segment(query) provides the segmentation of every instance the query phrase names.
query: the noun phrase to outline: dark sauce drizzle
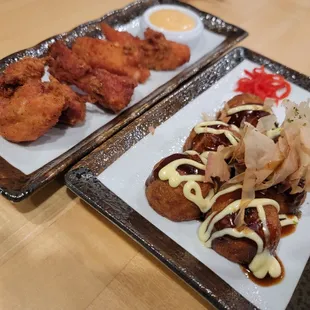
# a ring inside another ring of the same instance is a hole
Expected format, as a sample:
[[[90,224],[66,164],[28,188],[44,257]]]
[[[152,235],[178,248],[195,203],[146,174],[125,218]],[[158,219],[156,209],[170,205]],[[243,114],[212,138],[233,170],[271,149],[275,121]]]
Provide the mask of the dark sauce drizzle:
[[[290,235],[296,231],[296,226],[298,225],[294,224],[293,225],[289,225],[282,227],[281,232],[281,238],[283,238],[289,235]]]
[[[290,224],[292,225],[283,226],[281,229],[281,238],[283,238],[292,234],[295,232],[298,224]],[[301,217],[301,212],[295,215],[298,217],[299,220]],[[286,215],[289,217],[290,219],[290,215]],[[293,218],[293,215],[292,216]]]
[[[191,145],[191,149],[196,150],[201,153],[201,152],[206,151],[217,151],[217,148],[221,145],[225,146],[230,146],[231,144],[229,140],[223,132],[223,134],[201,133],[196,135],[193,140]],[[206,126],[209,128],[219,130],[230,130],[230,127],[222,125],[209,125],[211,126]]]
[[[270,113],[266,111],[260,110],[262,111],[250,110],[246,110],[248,111],[243,111],[235,113],[229,116],[230,117],[230,121],[229,119],[228,124],[232,124],[238,126],[236,127],[240,127],[243,120],[255,126],[257,125],[259,119],[265,116],[270,115]]]

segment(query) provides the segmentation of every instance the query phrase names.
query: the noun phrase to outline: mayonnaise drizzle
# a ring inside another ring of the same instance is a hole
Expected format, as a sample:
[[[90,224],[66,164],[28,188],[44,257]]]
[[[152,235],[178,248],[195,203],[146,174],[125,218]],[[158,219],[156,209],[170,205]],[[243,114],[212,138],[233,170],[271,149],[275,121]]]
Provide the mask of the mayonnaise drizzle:
[[[213,196],[215,191],[211,188],[206,198],[203,197],[200,185],[197,182],[193,181],[189,181],[184,185],[183,190],[184,196],[189,200],[196,204],[196,205],[200,208],[201,212],[205,213],[209,210],[208,207],[208,203]],[[194,193],[191,192],[194,191]]]
[[[206,243],[206,247],[211,247],[212,243],[214,239],[222,237],[226,235],[229,235],[236,238],[247,238],[253,240],[257,245],[257,251],[262,253],[263,249],[263,244],[262,240],[258,234],[252,230],[247,227],[240,231],[234,228],[226,228],[222,230],[215,232],[212,236]]]
[[[171,162],[164,167],[160,170],[158,175],[161,180],[164,181],[168,180],[170,186],[175,188],[175,187],[179,186],[182,182],[186,182],[183,187],[183,193],[186,198],[198,206],[200,210],[204,213],[208,211],[209,202],[214,194],[214,190],[212,189],[209,190],[207,197],[203,197],[202,191],[200,185],[196,182],[204,182],[205,175],[194,175],[196,174],[188,175],[180,175],[177,169],[180,165],[190,165],[195,167],[198,169],[205,171],[206,168],[208,152],[206,152],[200,155],[195,151],[190,150],[185,153],[192,155],[199,155],[202,160],[203,164],[197,162],[191,159],[184,158],[175,160]]]
[[[257,253],[253,260],[252,261],[249,266],[249,268],[252,272],[257,278],[262,279],[269,273],[269,274],[272,278],[276,278],[280,276],[281,274],[281,266],[277,259],[272,255],[271,256],[270,252],[266,249],[260,253]]]
[[[209,128],[209,126],[218,125],[229,127],[233,130],[237,132],[240,132],[239,128],[234,125],[229,125],[223,122],[219,121],[205,121],[207,122],[202,122],[198,124],[194,127],[194,129],[197,134],[206,133],[215,134],[217,135],[224,134],[228,140],[229,140],[232,145],[237,145],[239,142],[239,138],[235,136],[233,132],[227,129],[221,129]]]
[[[247,227],[244,228],[240,231],[234,228],[226,228],[212,233],[213,230],[216,223],[220,221],[226,216],[234,213],[240,210],[241,200],[235,200],[218,213],[212,212],[201,225],[198,232],[199,239],[206,244],[207,247],[211,247],[214,239],[222,237],[225,235],[229,235],[236,238],[247,238],[253,240],[257,245],[257,252],[249,266],[250,269],[256,278],[264,278],[268,272],[274,278],[281,276],[281,266],[275,257],[270,254],[268,250],[264,249],[264,241],[256,232]],[[264,206],[270,205],[276,208],[278,213],[280,209],[279,205],[275,200],[264,198],[259,198],[251,201],[245,208],[257,208],[258,216],[262,223],[266,244],[270,236]],[[243,187],[240,185],[236,185],[229,191],[230,188],[221,191],[211,199],[211,203],[208,207],[212,207],[218,197],[224,194],[220,192],[229,193]]]
[[[294,215],[295,216],[288,216],[284,214],[280,214],[279,216],[280,222],[282,227],[290,225],[297,225],[299,221],[298,217]]]
[[[168,180],[170,186],[174,188],[178,186],[183,182],[186,181],[198,181],[203,182],[204,180],[204,175],[194,175],[196,174],[190,175],[180,175],[177,169],[180,165],[190,165],[195,167],[196,168],[201,170],[205,170],[205,165],[197,162],[197,161],[191,159],[183,158],[182,159],[178,159],[171,162],[161,169],[158,174],[160,179],[164,181]]]
[[[227,115],[231,115],[242,111],[250,111],[248,110],[255,111],[264,111],[265,109],[263,105],[255,104],[250,104],[248,105],[242,105],[232,108],[228,109],[227,114]]]

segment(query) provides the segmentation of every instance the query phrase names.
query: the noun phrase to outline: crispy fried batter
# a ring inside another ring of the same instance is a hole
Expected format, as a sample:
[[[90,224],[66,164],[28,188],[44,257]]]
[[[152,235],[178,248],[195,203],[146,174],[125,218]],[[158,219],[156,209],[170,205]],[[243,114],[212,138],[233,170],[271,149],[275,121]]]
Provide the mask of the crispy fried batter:
[[[85,103],[69,86],[62,84],[54,78],[50,76],[50,82],[42,82],[41,79],[44,73],[44,68],[47,58],[42,59],[34,58],[24,58],[23,60],[9,65],[0,77],[0,135],[6,139],[13,142],[26,142],[35,141],[58,122],[61,122],[70,125],[74,125],[85,120],[86,108]]]
[[[110,27],[110,26],[102,22],[101,27],[102,31],[108,41],[116,42],[134,51],[138,50],[141,55],[141,65],[150,69],[161,71],[162,70],[173,70],[189,61],[190,59],[190,50],[188,46],[178,43],[166,40],[165,36],[161,33],[148,29],[145,32],[145,41],[133,36],[127,32],[120,32]]]
[[[0,101],[2,100],[3,102],[4,98],[8,98],[12,95],[14,91],[14,87],[11,86],[6,84],[4,80],[4,76],[2,74],[0,77]]]
[[[94,69],[94,75],[87,75],[83,78],[79,79],[76,83],[78,87],[89,94],[92,101],[100,103],[104,107],[109,109],[115,112],[118,112],[125,108],[129,103],[133,94],[136,85],[134,81],[130,78],[125,76],[118,76],[111,73],[106,70],[102,69]]]
[[[50,62],[50,73],[58,79],[78,86],[82,90],[89,94],[92,102],[97,102],[104,107],[116,112],[117,112],[124,108],[128,105],[133,94],[134,89],[137,85],[136,81],[126,76],[119,76],[111,73],[103,69],[97,69],[93,70],[81,59],[61,42],[56,42],[51,49],[52,60]]]
[[[173,70],[182,65],[186,63],[190,60],[190,50],[188,46],[167,40],[163,34],[154,31],[150,29],[146,29],[145,36],[146,40],[142,46],[145,61],[144,65],[155,70]]]
[[[30,80],[22,86],[18,88],[10,99],[10,100],[0,105],[0,135],[6,139],[13,142],[25,142],[34,141],[47,132],[51,127],[55,126],[66,104],[64,96],[60,96],[49,87],[49,83],[43,83],[38,80]]]
[[[46,58],[40,59],[27,57],[19,61],[11,64],[5,69],[3,73],[0,77],[0,98],[8,98],[12,96],[16,88],[17,87],[26,83],[30,79],[39,79],[43,76],[44,72],[44,65],[46,61]]]
[[[85,100],[71,89],[68,85],[62,84],[50,75],[50,81],[49,86],[55,94],[59,96],[63,96],[65,99],[65,107],[60,117],[59,122],[68,125],[73,126],[84,121],[86,114],[86,107]]]
[[[52,45],[50,49],[50,55],[53,57],[49,59],[50,70],[49,70],[52,75],[56,77],[60,81],[72,83],[76,80],[86,75],[91,69],[89,65],[75,54],[61,41],[58,41]]]
[[[138,44],[142,41],[140,38],[134,36],[128,32],[124,31],[118,31],[113,28],[107,24],[105,23],[101,23],[101,28],[102,32],[108,41],[117,42],[123,45],[132,45],[134,46]]]
[[[22,85],[30,79],[39,79],[43,76],[44,72],[44,66],[47,58],[34,58],[26,57],[19,61],[11,64],[4,70],[3,77],[5,84],[12,85]]]
[[[123,46],[117,43],[113,43],[108,41],[87,37],[79,37],[75,42],[72,49],[74,53],[75,53],[91,66],[94,70],[100,68],[115,74],[130,77],[141,83],[145,82],[150,74],[149,70],[141,66],[142,61],[140,55],[135,48],[131,48],[127,46]]]
[[[59,122],[65,124],[72,126],[85,121],[86,113],[86,103],[84,99],[73,91],[72,90],[69,86],[62,84],[62,88],[63,94],[64,95],[67,107],[62,113]]]

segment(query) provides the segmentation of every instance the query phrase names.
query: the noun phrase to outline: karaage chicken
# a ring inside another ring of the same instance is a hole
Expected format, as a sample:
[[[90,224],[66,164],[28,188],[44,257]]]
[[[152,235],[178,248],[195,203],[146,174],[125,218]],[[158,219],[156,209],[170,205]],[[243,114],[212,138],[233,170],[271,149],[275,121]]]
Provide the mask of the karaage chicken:
[[[51,58],[49,60],[49,72],[54,76],[60,81],[66,82],[74,84],[75,80],[83,77],[91,71],[91,67],[82,59],[74,53],[61,41],[57,41],[57,42],[53,44],[50,48],[50,54]]]
[[[167,40],[163,34],[149,29],[144,32],[145,38],[144,40],[133,36],[130,33],[117,31],[106,24],[102,22],[101,27],[102,31],[107,40],[118,43],[128,49],[135,51],[136,54],[140,55],[140,65],[149,69],[161,71],[169,70],[173,70],[186,63],[190,60],[190,50],[188,46]]]
[[[4,80],[4,76],[2,74],[0,77],[0,102],[4,100],[5,98],[9,98],[13,93],[14,91],[14,87],[11,86],[6,84]]]
[[[46,58],[34,58],[26,57],[16,62],[11,64],[4,70],[3,75],[3,80],[5,84],[10,85],[22,85],[26,83],[30,79],[39,79],[43,76],[44,72],[44,67],[47,60]]]
[[[114,74],[130,77],[141,83],[145,82],[150,75],[150,71],[141,65],[141,58],[136,49],[132,49],[129,47],[120,45],[120,44],[89,37],[80,37],[74,42],[72,49],[74,53],[75,53],[94,69],[98,69],[99,68],[104,69]]]
[[[116,113],[122,110],[129,104],[136,86],[135,81],[128,77],[124,76],[118,76],[107,71],[103,69],[95,69],[92,74],[85,75],[84,77],[76,81],[76,85],[85,92],[89,94],[90,101],[97,102],[102,106]]]
[[[0,77],[0,135],[6,139],[13,142],[27,142],[34,141],[44,134],[59,122],[71,125],[75,125],[80,122],[84,121],[86,110],[85,101],[68,86],[61,83],[51,76],[50,81],[42,82],[42,78],[46,59],[32,58],[26,58],[18,62],[9,65]]]
[[[91,69],[86,63],[67,47],[60,41],[51,46],[50,53],[52,57],[49,63],[50,67],[50,73],[59,80],[78,86],[83,91],[89,95],[90,101],[96,102],[102,106],[115,112],[118,112],[126,107],[130,101],[137,83],[131,78],[124,76],[120,76],[111,73],[103,69]]]
[[[86,114],[86,105],[85,100],[71,89],[68,85],[62,84],[57,80],[51,76],[50,78],[51,82],[50,81],[49,86],[53,91],[53,92],[59,96],[63,96],[65,99],[65,106],[63,111],[59,119],[59,122],[68,125],[73,126],[84,121]]]
[[[57,95],[49,85],[38,80],[30,80],[17,89],[9,100],[0,105],[0,135],[7,140],[14,142],[28,142],[37,140],[41,136],[45,134],[49,129],[56,125],[66,105],[65,97]]]

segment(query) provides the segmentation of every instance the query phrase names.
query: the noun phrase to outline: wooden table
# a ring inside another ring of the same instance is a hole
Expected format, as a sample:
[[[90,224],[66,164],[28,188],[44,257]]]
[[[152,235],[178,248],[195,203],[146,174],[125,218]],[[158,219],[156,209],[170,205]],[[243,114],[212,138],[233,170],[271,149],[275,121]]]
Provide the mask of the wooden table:
[[[0,309],[44,310],[53,309],[77,310],[82,309],[196,309],[211,308],[208,304],[174,275],[125,235],[67,190],[62,176],[22,203],[14,205],[0,197]],[[310,67],[308,27],[310,18],[310,2],[306,0],[259,0],[255,1],[241,0],[193,0],[188,2],[198,7],[246,29],[251,35],[241,44],[304,73],[310,75]],[[29,47],[50,36],[68,30],[81,23],[96,18],[113,9],[123,6],[130,1],[122,0],[105,1],[99,0],[0,0],[0,58],[18,50]]]

